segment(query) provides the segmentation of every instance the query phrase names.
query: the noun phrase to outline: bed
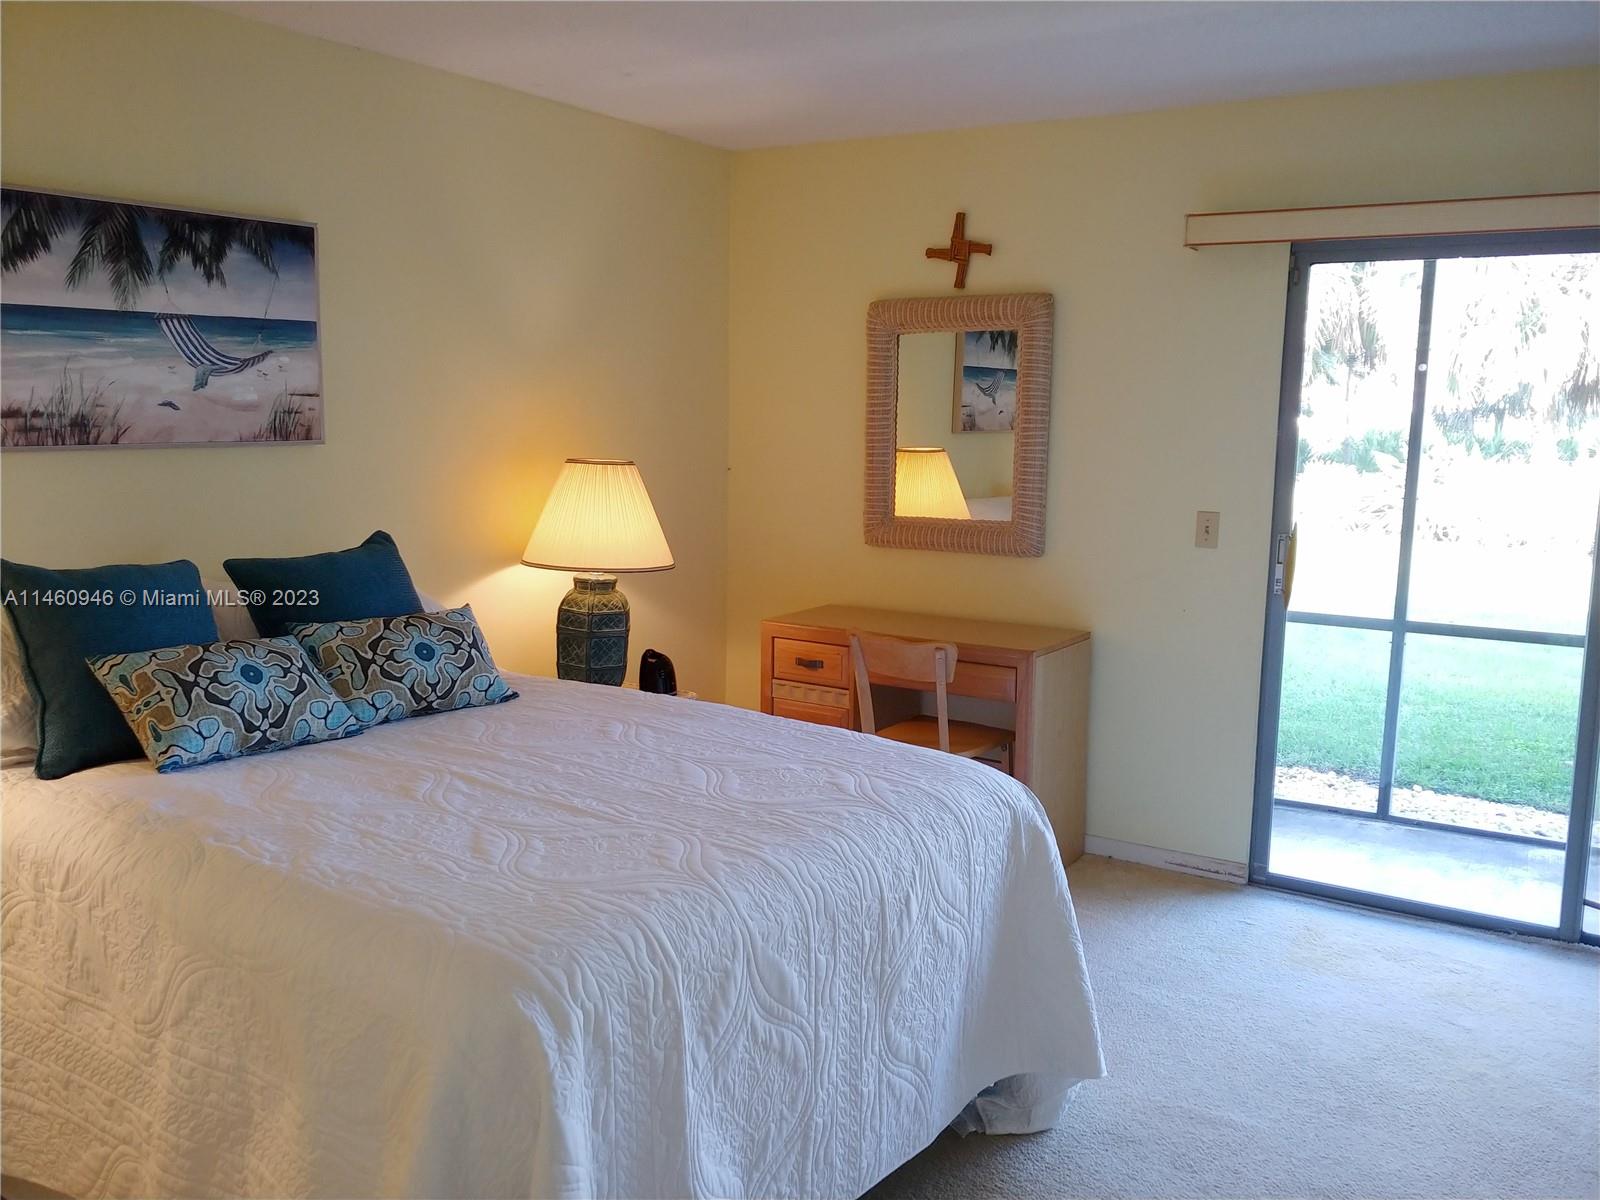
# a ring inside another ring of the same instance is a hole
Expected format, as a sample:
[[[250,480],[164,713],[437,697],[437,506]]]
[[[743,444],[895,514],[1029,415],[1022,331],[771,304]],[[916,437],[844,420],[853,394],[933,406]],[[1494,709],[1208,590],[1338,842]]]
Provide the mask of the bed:
[[[691,700],[508,675],[522,697],[498,706],[408,720],[349,739],[159,776],[143,762],[113,764],[47,783],[14,766],[4,771],[4,1172],[72,1196],[857,1196],[953,1122],[990,1132],[1030,1132],[1058,1122],[1076,1083],[1103,1074],[1093,1003],[1064,874],[1045,816],[1028,790],[985,765],[864,736]]]
[[[986,520],[1008,522],[1012,519],[1013,497],[1008,495],[992,497],[967,497],[970,518],[974,520]]]

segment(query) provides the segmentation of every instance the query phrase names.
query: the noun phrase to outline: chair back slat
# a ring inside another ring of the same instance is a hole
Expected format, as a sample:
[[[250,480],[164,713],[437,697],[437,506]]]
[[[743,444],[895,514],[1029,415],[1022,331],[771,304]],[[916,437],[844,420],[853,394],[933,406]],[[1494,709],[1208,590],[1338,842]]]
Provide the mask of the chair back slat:
[[[947,686],[953,679],[957,663],[957,649],[953,643],[915,642],[852,630],[849,635],[862,732],[876,733],[871,692],[872,680],[890,684],[932,685],[934,689],[941,750],[949,752],[949,720]]]
[[[857,646],[866,664],[869,675],[880,680],[899,680],[932,686],[941,674],[945,683],[952,681],[957,660],[957,650],[954,644],[937,642],[917,642],[854,631],[851,635],[853,652]]]
[[[860,718],[860,731],[869,734],[877,734],[871,688],[866,659],[862,649],[859,635],[853,632],[849,636],[857,702]]]

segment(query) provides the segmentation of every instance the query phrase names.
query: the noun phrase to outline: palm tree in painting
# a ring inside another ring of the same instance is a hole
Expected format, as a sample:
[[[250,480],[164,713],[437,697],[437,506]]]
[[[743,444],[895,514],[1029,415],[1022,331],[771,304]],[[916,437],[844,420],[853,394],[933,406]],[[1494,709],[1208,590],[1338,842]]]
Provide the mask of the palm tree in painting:
[[[1019,336],[1018,331],[1014,330],[996,330],[986,331],[989,342],[988,349],[992,352],[999,351],[1014,362],[1017,353]]]
[[[311,228],[239,218],[177,212],[166,209],[11,189],[0,190],[0,273],[10,273],[49,253],[56,241],[77,229],[77,244],[64,277],[65,286],[76,289],[98,272],[104,273],[119,309],[134,309],[143,288],[186,262],[210,285],[227,286],[223,267],[236,250],[246,253],[276,276],[275,240],[312,250]],[[162,239],[153,259],[144,232],[153,224]]]

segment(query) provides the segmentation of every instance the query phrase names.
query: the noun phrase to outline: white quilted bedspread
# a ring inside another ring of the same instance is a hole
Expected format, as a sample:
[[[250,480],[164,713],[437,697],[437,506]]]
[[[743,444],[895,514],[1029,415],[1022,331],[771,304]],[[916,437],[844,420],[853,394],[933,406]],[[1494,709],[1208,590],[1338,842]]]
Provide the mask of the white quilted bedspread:
[[[1005,1079],[978,1107],[989,1129],[1023,1131],[1055,1123],[1075,1082],[1103,1074],[1093,1007],[1065,878],[1043,812],[1026,789],[981,764],[712,704],[515,676],[522,698],[501,706],[407,721],[349,740],[159,776],[145,763],[124,763],[45,783],[24,768],[4,772],[4,1172],[76,1196],[854,1197],[919,1149],[984,1089]]]

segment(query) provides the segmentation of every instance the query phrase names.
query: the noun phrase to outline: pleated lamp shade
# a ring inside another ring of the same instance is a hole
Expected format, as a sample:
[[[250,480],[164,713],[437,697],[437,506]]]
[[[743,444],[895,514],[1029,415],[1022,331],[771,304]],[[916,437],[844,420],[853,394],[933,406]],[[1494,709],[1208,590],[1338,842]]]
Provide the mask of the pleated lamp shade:
[[[566,459],[521,559],[525,565],[568,571],[605,573],[610,574],[664,570],[674,566],[673,557],[637,466],[630,460]]]
[[[947,451],[938,447],[903,447],[896,450],[895,510],[896,516],[970,519],[971,514]]]

